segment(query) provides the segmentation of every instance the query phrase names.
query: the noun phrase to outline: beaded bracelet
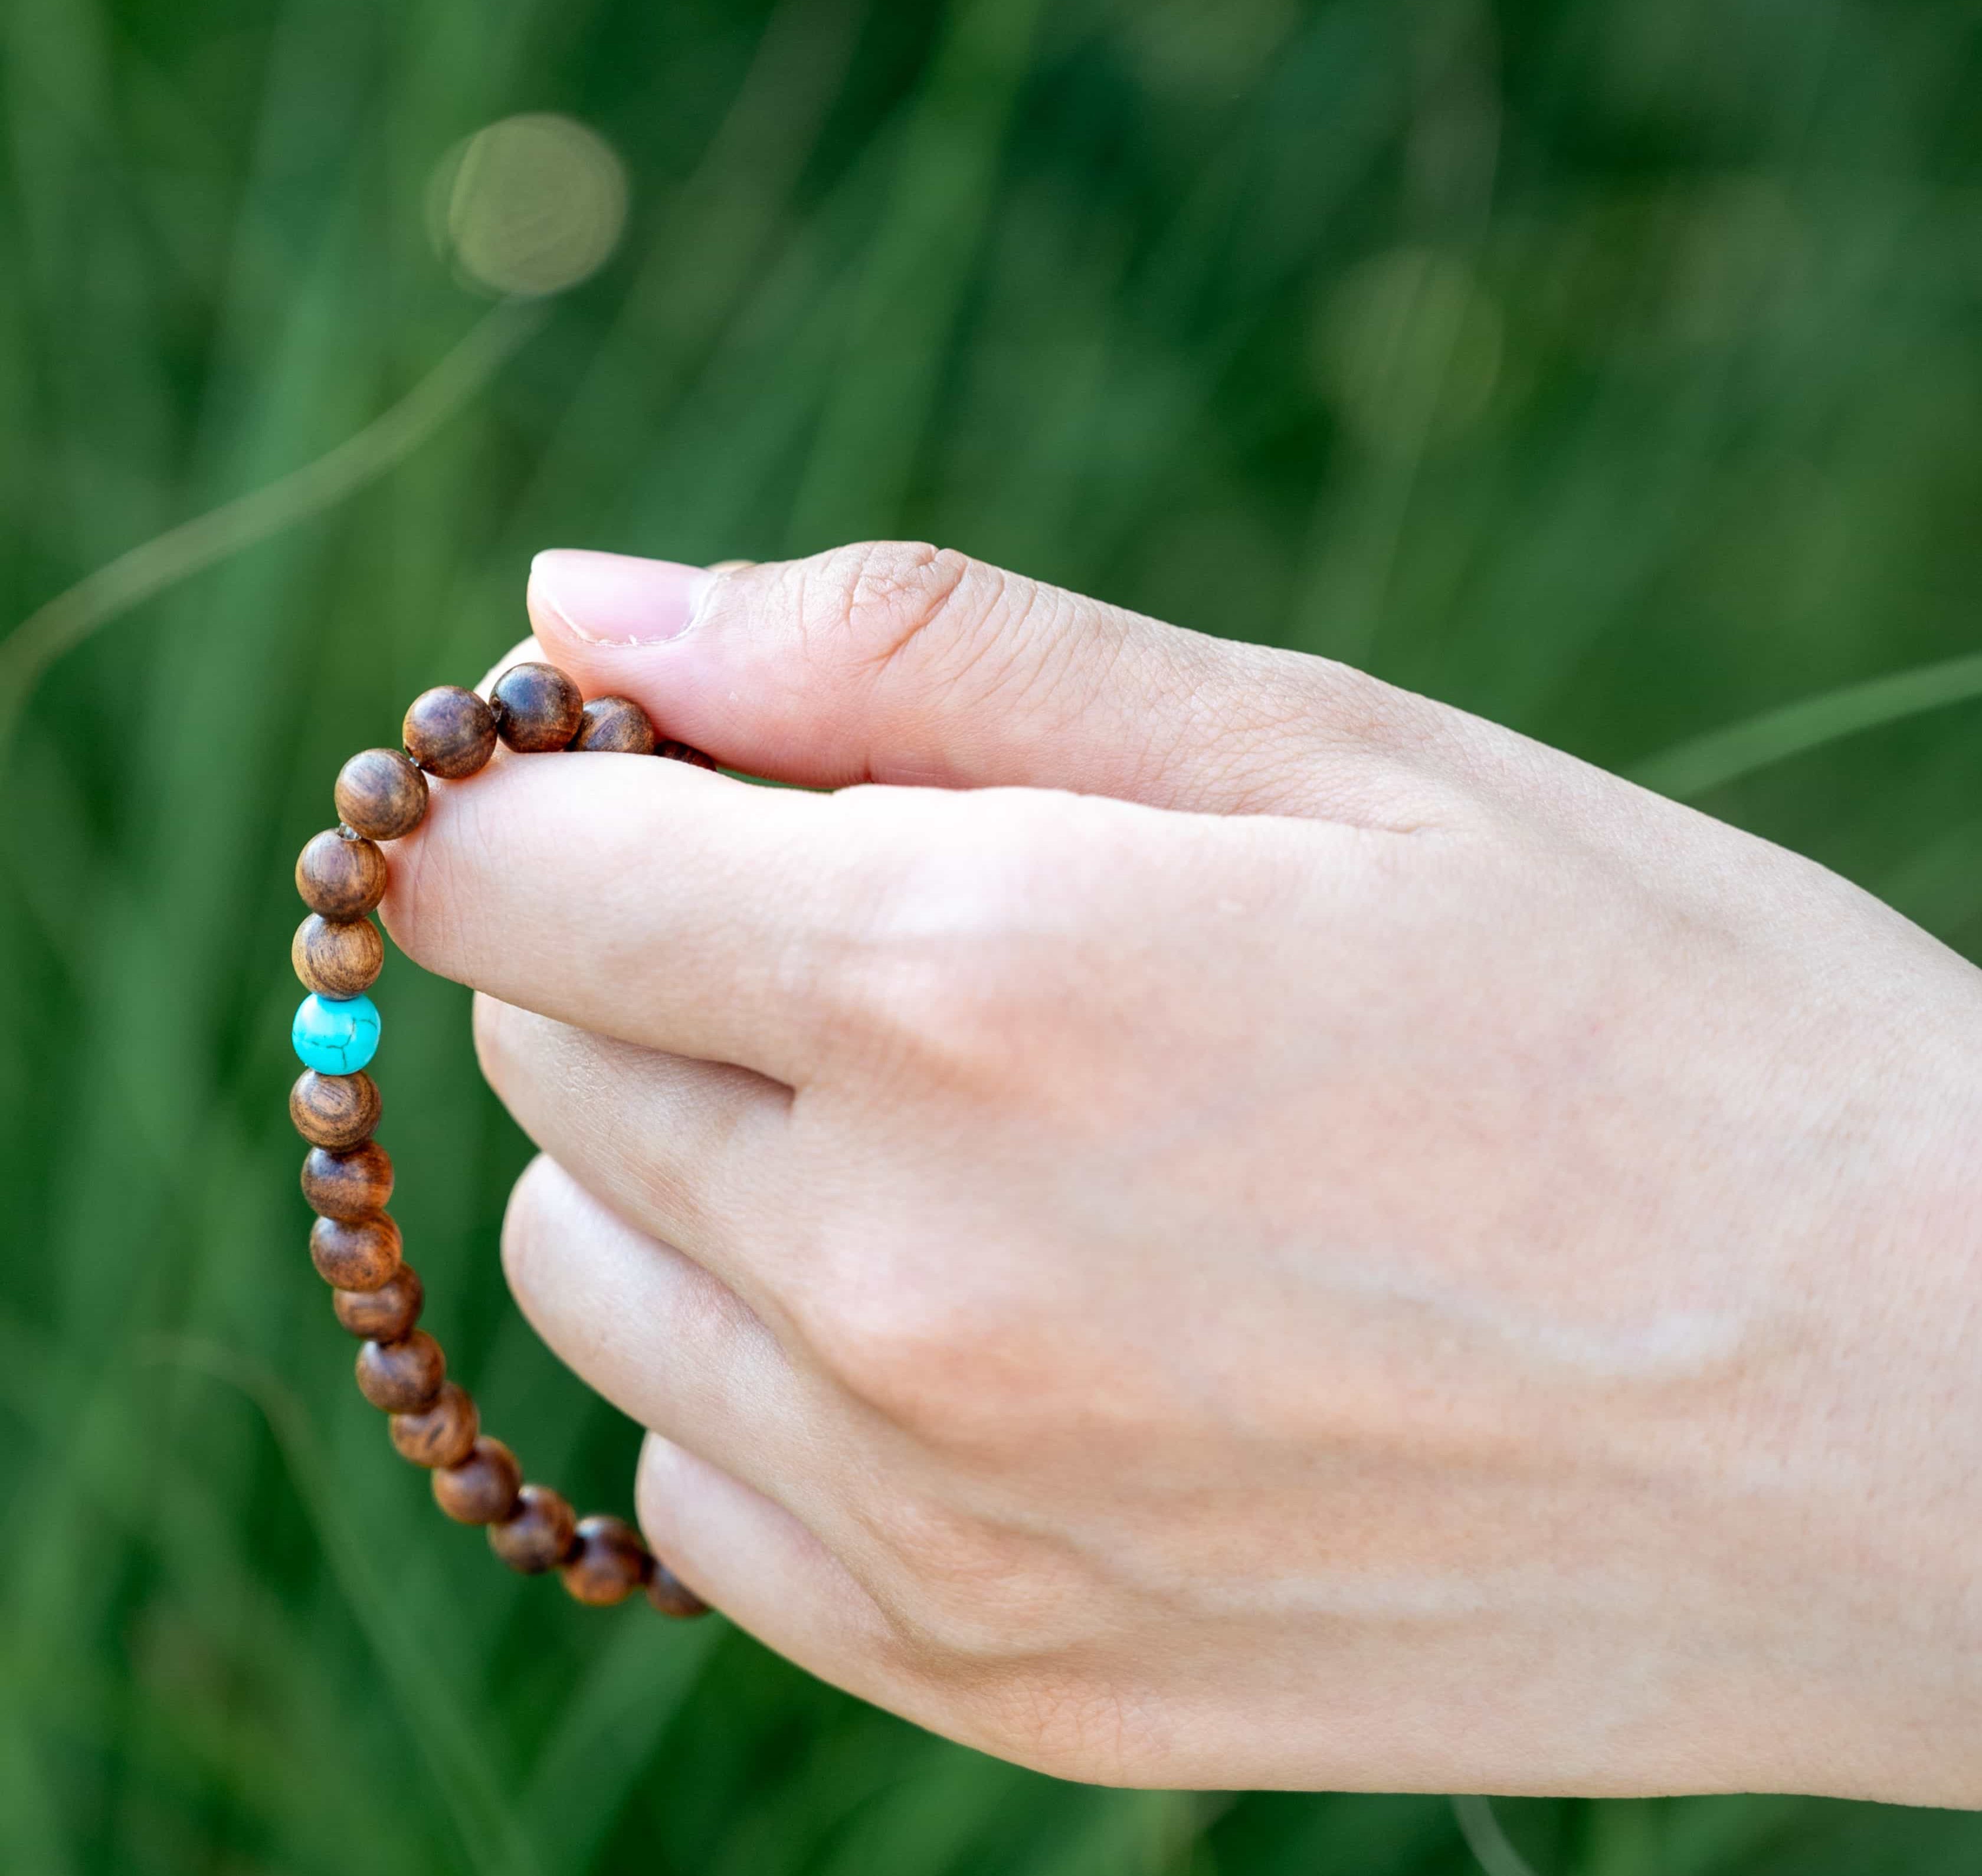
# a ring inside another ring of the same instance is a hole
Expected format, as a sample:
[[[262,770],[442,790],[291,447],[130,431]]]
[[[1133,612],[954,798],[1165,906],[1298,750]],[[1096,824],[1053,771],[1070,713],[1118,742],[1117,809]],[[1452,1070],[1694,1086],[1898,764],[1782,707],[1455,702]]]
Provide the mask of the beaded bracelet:
[[[712,768],[711,758],[678,742],[660,741],[639,705],[618,696],[585,701],[569,676],[546,664],[512,666],[492,688],[489,700],[456,686],[430,689],[415,699],[403,720],[403,749],[367,749],[343,765],[334,789],[339,825],[311,839],[296,863],[297,888],[311,910],[292,941],[292,961],[307,991],[292,1030],[305,1070],[290,1093],[290,1117],[310,1147],[302,1173],[302,1193],[317,1216],[309,1240],[315,1268],[332,1287],[337,1321],[362,1342],[355,1361],[358,1386],[369,1402],[390,1414],[390,1439],[402,1458],[430,1471],[435,1502],[450,1519],[486,1528],[490,1548],[513,1570],[534,1575],[556,1568],[571,1595],[589,1605],[616,1604],[642,1587],[656,1610],[675,1617],[702,1614],[706,1607],[649,1549],[629,1523],[608,1515],[577,1518],[569,1501],[548,1486],[525,1482],[511,1449],[482,1433],[471,1395],[447,1376],[441,1346],[417,1325],[425,1297],[419,1277],[402,1257],[400,1230],[384,1209],[394,1186],[391,1159],[372,1138],[382,1112],[382,1096],[366,1070],[380,1040],[380,1016],[366,994],[383,966],[384,942],[369,918],[388,886],[387,860],[380,845],[412,832],[427,811],[429,774],[457,781],[482,769],[499,739],[519,753],[570,749],[660,755]]]

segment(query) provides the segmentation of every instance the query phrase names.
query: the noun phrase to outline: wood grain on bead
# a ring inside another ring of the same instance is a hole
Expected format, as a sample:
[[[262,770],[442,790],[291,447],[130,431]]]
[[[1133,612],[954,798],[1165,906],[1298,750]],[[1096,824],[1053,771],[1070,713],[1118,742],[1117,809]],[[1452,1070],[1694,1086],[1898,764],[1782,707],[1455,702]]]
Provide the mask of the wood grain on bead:
[[[341,822],[375,841],[400,838],[418,828],[426,811],[430,793],[425,775],[408,757],[397,749],[379,748],[362,751],[345,762],[335,784],[334,803]]]
[[[622,1519],[598,1514],[582,1520],[576,1527],[573,1551],[560,1572],[566,1590],[579,1601],[596,1606],[609,1606],[621,1601],[641,1588],[652,1561],[638,1533]]]
[[[445,1381],[445,1358],[439,1344],[425,1331],[416,1329],[403,1338],[389,1343],[369,1340],[361,1346],[355,1366],[359,1390],[374,1407],[392,1413],[419,1412],[434,1405]]]
[[[682,1620],[708,1614],[709,1608],[656,1558],[652,1566],[646,1582],[646,1594],[652,1606],[662,1614]]]
[[[682,762],[707,770],[714,771],[719,766],[712,758],[696,748],[677,741],[668,740],[657,743],[654,753],[665,758]]]
[[[432,1494],[442,1511],[452,1520],[465,1524],[488,1525],[509,1518],[517,1504],[522,1485],[521,1471],[511,1451],[501,1441],[485,1435],[477,1438],[467,1460],[455,1466],[437,1469],[432,1473]]]
[[[327,998],[345,999],[360,995],[377,980],[385,958],[382,935],[368,918],[333,921],[312,912],[299,926],[292,942],[292,964],[304,988]]]
[[[391,1196],[395,1181],[391,1159],[375,1141],[368,1141],[349,1151],[336,1154],[320,1148],[312,1148],[305,1158],[301,1176],[302,1193],[312,1208],[323,1217],[356,1221],[384,1209]]]
[[[388,1424],[395,1451],[410,1463],[429,1468],[458,1466],[470,1456],[479,1434],[479,1411],[471,1395],[455,1382],[446,1381],[432,1405],[420,1412],[395,1414]]]
[[[569,747],[578,752],[612,752],[646,755],[653,754],[656,741],[655,731],[644,710],[632,700],[615,695],[592,699],[583,705],[580,726]]]
[[[388,867],[383,851],[372,841],[339,830],[329,830],[314,837],[301,851],[295,869],[296,888],[312,911],[330,920],[356,920],[375,910],[383,898],[388,881]]]
[[[335,1290],[333,1297],[334,1313],[342,1328],[355,1336],[385,1343],[396,1341],[409,1335],[419,1321],[424,1301],[424,1286],[413,1267],[402,1261],[384,1284],[368,1288]]]
[[[375,1290],[389,1282],[402,1266],[402,1249],[399,1228],[390,1217],[381,1213],[355,1221],[320,1217],[312,1228],[309,1241],[312,1259],[318,1274],[335,1288],[345,1292]]]
[[[496,741],[496,716],[488,704],[475,692],[453,686],[440,686],[421,693],[409,708],[402,723],[402,738],[408,755],[422,771],[455,781],[472,775],[485,766],[493,753]]]
[[[496,1556],[511,1568],[525,1574],[541,1574],[564,1562],[575,1541],[576,1516],[569,1501],[550,1487],[527,1483],[521,1489],[517,1504],[507,1518],[488,1526],[489,1541]]]
[[[498,733],[506,746],[522,753],[542,752],[566,748],[580,729],[583,699],[577,685],[566,674],[546,664],[527,662],[514,665],[502,674],[492,688],[491,700],[496,715]]]
[[[335,1151],[349,1151],[362,1145],[376,1129],[382,1110],[382,1095],[370,1076],[362,1071],[349,1075],[325,1075],[306,1069],[292,1086],[289,1098],[289,1114],[297,1131],[311,1145]]]

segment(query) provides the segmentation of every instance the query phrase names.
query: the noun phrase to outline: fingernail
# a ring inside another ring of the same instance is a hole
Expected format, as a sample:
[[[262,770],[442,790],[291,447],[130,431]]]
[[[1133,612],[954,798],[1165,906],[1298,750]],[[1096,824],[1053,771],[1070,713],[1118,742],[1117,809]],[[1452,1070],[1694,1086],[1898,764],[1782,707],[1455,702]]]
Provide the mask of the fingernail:
[[[534,556],[529,588],[532,604],[550,611],[578,640],[599,645],[640,645],[662,642],[679,637],[692,625],[699,601],[716,577],[705,568],[584,550],[549,550]]]

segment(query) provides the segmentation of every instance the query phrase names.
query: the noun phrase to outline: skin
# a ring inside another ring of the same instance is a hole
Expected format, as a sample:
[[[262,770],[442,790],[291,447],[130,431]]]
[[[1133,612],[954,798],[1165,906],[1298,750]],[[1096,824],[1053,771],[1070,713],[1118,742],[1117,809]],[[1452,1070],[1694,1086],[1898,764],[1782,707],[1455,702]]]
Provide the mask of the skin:
[[[961,1741],[1069,1778],[1139,1784],[1616,1794],[1757,1788],[1982,1804],[1981,1360],[1977,1355],[1982,978],[1931,938],[1824,869],[1512,734],[1322,660],[1207,639],[922,546],[881,544],[702,579],[668,566],[545,556],[531,588],[537,655],[740,769],[833,792],[769,790],[651,758],[514,758],[451,785],[395,861],[389,923],[420,963],[475,986],[485,1071],[542,1151],[512,1199],[504,1262],[520,1306],[577,1374],[650,1429],[637,1486],[646,1531],[684,1581],[772,1647],[838,1684]]]

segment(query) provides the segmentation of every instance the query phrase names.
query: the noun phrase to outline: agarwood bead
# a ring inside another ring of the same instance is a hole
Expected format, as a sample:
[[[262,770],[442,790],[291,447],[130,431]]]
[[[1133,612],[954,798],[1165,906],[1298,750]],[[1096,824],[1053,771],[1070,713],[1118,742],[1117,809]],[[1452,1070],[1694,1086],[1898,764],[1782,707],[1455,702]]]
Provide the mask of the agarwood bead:
[[[374,1141],[368,1141],[345,1153],[333,1153],[320,1148],[312,1148],[305,1158],[301,1176],[302,1193],[312,1208],[322,1216],[345,1220],[361,1219],[383,1209],[391,1197],[394,1182],[392,1165],[388,1154]]]
[[[389,1424],[391,1440],[399,1455],[412,1464],[429,1468],[458,1466],[470,1456],[479,1433],[479,1411],[471,1395],[455,1382],[446,1381],[432,1405],[419,1412],[394,1414]]]
[[[325,998],[348,999],[364,992],[378,978],[385,958],[382,937],[368,918],[333,921],[312,912],[298,927],[292,945],[292,967],[305,988]]]
[[[488,704],[474,692],[454,686],[440,686],[421,693],[409,708],[402,723],[402,738],[408,755],[422,770],[449,779],[460,779],[475,774],[489,761],[496,742],[496,716]]]
[[[359,1349],[355,1365],[360,1391],[374,1407],[392,1413],[419,1412],[432,1405],[445,1381],[445,1358],[439,1344],[425,1331],[416,1329],[404,1338],[390,1342],[366,1341]]]
[[[379,748],[362,751],[345,763],[335,783],[334,802],[341,822],[375,841],[397,839],[417,828],[425,813],[430,794],[425,777],[409,758],[397,749]]]
[[[389,1344],[408,1336],[418,1322],[424,1302],[423,1285],[414,1268],[402,1261],[384,1284],[375,1287],[336,1290],[333,1296],[333,1310],[342,1327],[356,1337]]]
[[[551,1488],[527,1483],[521,1489],[517,1504],[507,1518],[488,1526],[489,1541],[496,1554],[511,1568],[525,1574],[539,1574],[564,1562],[575,1540],[576,1517],[569,1501]]]
[[[629,753],[644,755],[653,753],[656,740],[652,725],[641,706],[629,699],[613,695],[592,699],[583,705],[580,726],[569,747],[577,751]]]
[[[312,911],[331,920],[356,920],[374,910],[383,898],[388,881],[388,867],[382,851],[370,840],[339,830],[328,830],[313,837],[302,849],[296,864],[295,880],[298,891]]]
[[[520,1469],[511,1451],[501,1441],[485,1435],[477,1438],[468,1458],[457,1465],[435,1470],[432,1480],[433,1495],[441,1510],[449,1518],[462,1524],[487,1525],[509,1517],[517,1502],[522,1484]]]
[[[646,1584],[646,1594],[652,1608],[662,1614],[677,1618],[689,1618],[708,1613],[709,1608],[656,1558],[652,1566]]]
[[[683,762],[707,770],[715,771],[719,765],[712,757],[700,751],[678,741],[667,740],[657,743],[654,754],[666,758]]]
[[[512,666],[502,675],[492,688],[491,701],[496,714],[498,732],[506,745],[522,753],[565,749],[579,730],[583,699],[576,684],[566,674],[546,664],[527,662]]]
[[[355,1221],[320,1217],[312,1228],[309,1242],[312,1261],[318,1274],[335,1288],[345,1292],[375,1290],[388,1283],[402,1266],[402,1236],[395,1222],[387,1215],[379,1213]]]
[[[306,1069],[293,1085],[289,1098],[289,1114],[297,1131],[312,1145],[335,1151],[349,1151],[362,1144],[375,1130],[383,1108],[381,1094],[372,1078],[362,1071],[347,1075],[326,1075]]]
[[[619,1603],[641,1588],[652,1561],[645,1544],[632,1527],[618,1518],[597,1514],[581,1520],[576,1527],[573,1551],[560,1571],[566,1589],[578,1601],[596,1607]]]

